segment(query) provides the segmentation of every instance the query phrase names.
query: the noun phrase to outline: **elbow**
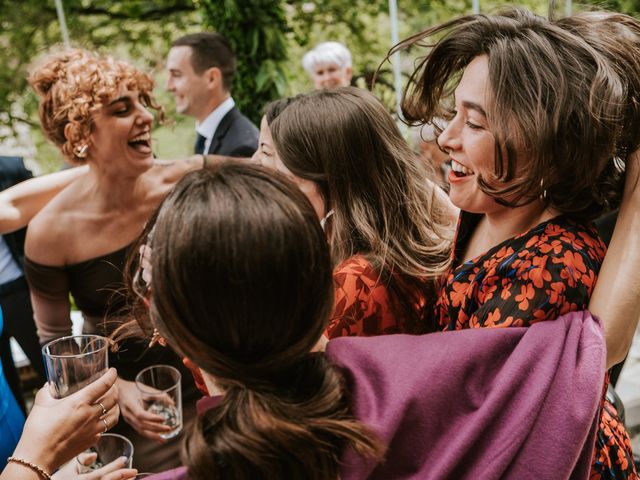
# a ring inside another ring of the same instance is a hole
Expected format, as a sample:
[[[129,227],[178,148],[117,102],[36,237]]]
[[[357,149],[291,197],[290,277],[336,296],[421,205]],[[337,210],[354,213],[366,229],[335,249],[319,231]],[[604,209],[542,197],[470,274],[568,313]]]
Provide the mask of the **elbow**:
[[[629,350],[631,346],[631,341],[627,341],[623,342],[617,342],[614,344],[607,343],[606,368],[608,370],[614,366],[622,362],[626,357]]]

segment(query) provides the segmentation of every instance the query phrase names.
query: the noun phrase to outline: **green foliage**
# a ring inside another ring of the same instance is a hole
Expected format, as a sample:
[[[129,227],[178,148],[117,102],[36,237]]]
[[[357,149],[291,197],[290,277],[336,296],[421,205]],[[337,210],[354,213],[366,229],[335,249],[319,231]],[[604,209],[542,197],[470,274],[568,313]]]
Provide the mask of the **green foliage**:
[[[111,53],[131,60],[156,73],[159,80],[156,92],[159,101],[166,106],[170,117],[176,118],[171,97],[163,89],[163,66],[170,42],[185,33],[213,29],[228,37],[238,57],[238,73],[233,88],[234,97],[244,113],[258,123],[263,106],[273,99],[309,90],[312,85],[301,65],[302,55],[320,41],[335,40],[345,43],[353,54],[356,85],[367,88],[374,73],[391,46],[388,0],[63,0],[72,44]],[[46,143],[37,131],[37,100],[28,88],[26,80],[29,65],[45,51],[60,47],[62,40],[54,0],[0,0],[0,127],[24,123],[32,124],[39,158],[50,159],[46,169],[56,168],[60,156],[55,149],[45,147]],[[400,39],[455,16],[472,12],[471,0],[398,0]],[[193,139],[193,120],[178,117],[175,124],[163,127],[155,133],[157,153],[162,157],[173,157],[190,150]],[[634,14],[640,10],[640,0],[582,0],[586,7],[574,1],[573,11],[597,7]],[[392,109],[395,102],[390,63],[385,63],[375,93]],[[401,66],[404,73],[412,71],[415,59],[426,52],[419,49],[411,49],[401,54]],[[519,4],[545,15],[548,9],[546,0],[518,0]],[[481,11],[490,12],[514,2],[481,0]],[[556,15],[564,14],[564,0],[554,2]]]
[[[264,105],[272,100],[287,95],[287,86],[284,65],[287,59],[287,40],[285,36],[287,25],[283,1],[277,0],[201,0],[200,5],[203,12],[203,23],[227,38],[237,58],[237,72],[232,90],[234,98],[240,110],[258,125]]]
[[[165,55],[174,36],[187,30],[187,25],[198,23],[197,9],[192,0],[135,0],[115,2],[108,0],[64,0],[64,9],[72,45],[114,53],[136,61],[148,70],[163,64]],[[54,0],[0,0],[0,85],[0,126],[13,126],[17,121],[37,125],[35,114],[37,101],[27,86],[28,70],[34,59],[50,49],[62,47],[62,37]]]

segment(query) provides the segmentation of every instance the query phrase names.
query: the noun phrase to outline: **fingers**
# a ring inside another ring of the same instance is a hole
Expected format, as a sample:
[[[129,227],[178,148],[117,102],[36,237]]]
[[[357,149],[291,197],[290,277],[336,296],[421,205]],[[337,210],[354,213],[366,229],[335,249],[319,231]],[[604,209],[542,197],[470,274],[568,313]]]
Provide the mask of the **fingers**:
[[[114,384],[117,378],[117,373],[114,368],[110,368],[107,372],[98,379],[71,396],[78,395],[89,402],[94,403],[107,394]]]
[[[138,472],[136,469],[121,469],[121,470],[111,473],[101,477],[104,480],[116,480],[135,479]]]
[[[102,430],[102,433],[104,433],[115,426],[118,422],[120,411],[119,407],[117,404],[111,409],[110,409],[106,415],[100,417],[97,423]]]
[[[97,405],[97,408],[101,415],[103,414],[102,410],[102,406],[108,411],[118,404],[117,386],[108,391],[107,394],[96,401],[94,404]]]
[[[133,478],[138,474],[136,469],[125,468],[128,464],[128,459],[125,457],[120,457],[101,468],[83,475],[79,476],[79,479],[86,480],[104,480],[108,479],[113,480]]]
[[[154,422],[139,422],[139,428],[148,432],[155,433],[165,433],[169,432],[176,427],[171,427],[166,425],[162,423]]]
[[[151,248],[146,245],[142,245],[139,250],[140,254],[140,265],[142,278],[144,282],[148,285],[150,285],[152,280],[151,273],[152,269],[151,264]]]
[[[96,460],[97,458],[97,453],[93,452],[90,453],[84,452],[76,456],[77,460],[81,465],[85,466],[89,466],[93,464]]]

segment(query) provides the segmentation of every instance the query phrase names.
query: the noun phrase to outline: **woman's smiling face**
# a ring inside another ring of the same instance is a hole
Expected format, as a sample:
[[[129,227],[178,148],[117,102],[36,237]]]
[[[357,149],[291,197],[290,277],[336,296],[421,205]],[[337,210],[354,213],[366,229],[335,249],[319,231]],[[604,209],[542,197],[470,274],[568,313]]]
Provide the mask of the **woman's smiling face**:
[[[449,195],[453,204],[465,211],[476,213],[493,213],[500,209],[509,208],[499,204],[479,188],[478,177],[491,178],[495,167],[495,152],[496,144],[486,114],[490,98],[488,59],[484,54],[472,60],[466,68],[455,92],[455,115],[438,138],[438,145],[450,155],[452,169],[448,176],[450,187]]]
[[[97,161],[103,161],[112,165],[121,164],[125,169],[138,173],[151,167],[153,163],[153,156],[151,146],[151,128],[153,119],[138,91],[122,89],[115,98],[106,103],[93,118],[93,122],[89,152],[91,158]]]

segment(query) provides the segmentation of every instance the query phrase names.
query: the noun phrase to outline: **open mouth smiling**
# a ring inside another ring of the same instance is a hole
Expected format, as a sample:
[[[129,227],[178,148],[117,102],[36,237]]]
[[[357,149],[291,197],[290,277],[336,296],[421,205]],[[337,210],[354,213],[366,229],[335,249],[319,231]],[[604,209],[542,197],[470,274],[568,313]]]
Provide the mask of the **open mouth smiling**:
[[[473,171],[461,164],[455,160],[451,159],[451,169],[454,175],[459,178],[471,175],[475,174],[474,173]]]
[[[132,148],[141,153],[151,153],[151,136],[149,131],[140,134],[136,136],[129,140],[128,145]]]

